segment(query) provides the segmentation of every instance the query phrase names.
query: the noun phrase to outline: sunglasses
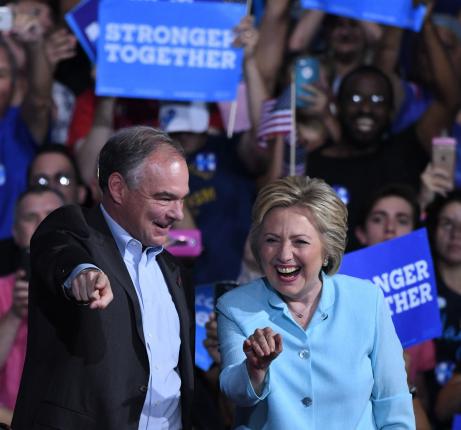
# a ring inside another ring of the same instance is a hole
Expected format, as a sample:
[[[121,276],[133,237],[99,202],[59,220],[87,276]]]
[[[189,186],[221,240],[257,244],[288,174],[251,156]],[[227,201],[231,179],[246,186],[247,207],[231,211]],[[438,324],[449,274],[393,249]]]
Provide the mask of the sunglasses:
[[[73,182],[73,178],[68,174],[59,172],[52,176],[44,175],[43,174],[35,176],[31,179],[31,183],[34,185],[44,186],[48,186],[52,184],[61,186],[65,187],[69,186]]]

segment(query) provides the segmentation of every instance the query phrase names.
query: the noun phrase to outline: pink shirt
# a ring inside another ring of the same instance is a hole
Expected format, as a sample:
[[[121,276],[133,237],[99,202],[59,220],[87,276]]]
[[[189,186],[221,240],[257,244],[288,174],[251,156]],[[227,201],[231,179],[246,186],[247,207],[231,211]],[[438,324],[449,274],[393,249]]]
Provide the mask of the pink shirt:
[[[436,363],[435,356],[435,347],[432,339],[418,344],[405,349],[405,352],[409,354],[410,358],[410,372],[409,379],[413,384],[415,381],[415,377],[418,372],[424,372],[434,368]]]
[[[27,319],[24,318],[20,325],[16,338],[13,344],[9,355],[3,367],[0,368],[0,404],[10,409],[14,408],[18,391],[25,358],[27,337]],[[12,296],[15,278],[14,274],[4,277],[0,277],[0,317],[6,314],[10,309],[12,302]]]

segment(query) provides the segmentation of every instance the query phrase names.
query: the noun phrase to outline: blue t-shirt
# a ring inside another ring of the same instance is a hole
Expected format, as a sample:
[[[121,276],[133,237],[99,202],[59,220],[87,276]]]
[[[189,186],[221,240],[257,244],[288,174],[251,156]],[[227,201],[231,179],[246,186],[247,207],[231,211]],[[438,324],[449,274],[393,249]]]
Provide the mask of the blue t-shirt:
[[[11,106],[0,120],[0,239],[11,237],[12,231],[15,204],[18,197],[25,189],[27,184],[27,169],[37,150],[37,145],[29,131],[21,116],[20,108]]]
[[[251,218],[251,209],[255,196],[255,185],[254,180],[248,173],[240,160],[236,150],[239,136],[232,140],[217,136],[210,136],[204,146],[197,152],[188,156],[188,162],[190,173],[189,187],[190,193],[186,200],[198,227],[202,233],[203,252],[198,258],[194,267],[194,280],[196,285],[216,282],[222,280],[235,280],[239,273],[242,259],[245,240],[249,230]]]

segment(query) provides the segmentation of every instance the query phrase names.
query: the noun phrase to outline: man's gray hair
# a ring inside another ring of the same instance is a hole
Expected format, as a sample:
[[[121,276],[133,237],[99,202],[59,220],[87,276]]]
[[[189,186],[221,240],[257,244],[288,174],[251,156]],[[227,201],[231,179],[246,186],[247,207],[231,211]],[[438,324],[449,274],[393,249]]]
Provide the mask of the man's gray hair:
[[[107,142],[102,149],[99,156],[98,171],[99,184],[103,192],[107,190],[109,176],[116,171],[122,175],[130,188],[135,188],[137,181],[137,173],[144,160],[149,157],[152,153],[160,148],[170,149],[172,154],[176,155],[185,160],[185,154],[181,145],[177,142],[171,139],[167,134],[160,130],[151,127],[143,126],[135,126],[122,129],[115,133]]]

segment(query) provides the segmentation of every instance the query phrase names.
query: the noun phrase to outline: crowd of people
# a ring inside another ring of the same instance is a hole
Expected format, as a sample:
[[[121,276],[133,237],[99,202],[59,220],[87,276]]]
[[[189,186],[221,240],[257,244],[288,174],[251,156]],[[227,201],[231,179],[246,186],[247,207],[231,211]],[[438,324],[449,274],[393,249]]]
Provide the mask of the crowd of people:
[[[103,97],[95,95],[97,72],[67,26],[63,17],[79,0],[16,0],[7,5],[14,13],[13,28],[0,34],[0,394],[0,422],[16,430],[39,428],[70,429],[274,429],[316,427],[347,429],[394,428],[448,430],[461,407],[461,144],[457,145],[454,173],[432,163],[432,139],[446,135],[461,140],[461,2],[427,1],[422,29],[416,32],[302,8],[296,0],[266,0],[260,22],[247,15],[235,29],[235,46],[244,49],[243,74],[236,104]],[[399,237],[426,226],[436,274],[443,335],[402,350],[381,290],[370,282],[337,274],[344,253]],[[223,281],[242,284],[220,298],[206,325],[205,346],[214,362],[208,370],[194,366],[195,334],[194,289]],[[168,251],[173,230],[200,230],[202,249],[198,256],[173,257]],[[299,58],[310,58],[319,65],[318,80],[304,85],[302,94],[292,93],[293,70]],[[266,125],[294,103],[293,96],[301,99],[287,127],[271,128]],[[237,120],[229,134],[230,111],[237,108]]]

